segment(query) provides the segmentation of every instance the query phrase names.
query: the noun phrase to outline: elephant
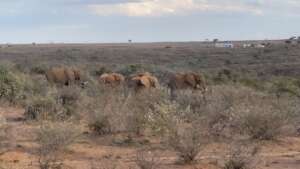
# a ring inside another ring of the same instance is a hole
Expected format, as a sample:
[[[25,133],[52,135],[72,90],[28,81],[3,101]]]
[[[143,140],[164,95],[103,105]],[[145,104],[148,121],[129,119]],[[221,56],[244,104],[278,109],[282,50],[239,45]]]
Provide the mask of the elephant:
[[[195,90],[199,90],[202,92],[208,91],[207,90],[207,89],[204,77],[200,74],[194,73],[195,72],[192,72],[188,73],[176,73],[172,75],[171,76],[168,83],[168,87],[170,88],[171,92],[171,96],[174,97],[175,95],[175,91],[177,90],[190,89]]]
[[[124,83],[125,79],[126,78],[122,75],[117,73],[105,73],[101,75],[98,80],[100,84],[104,84],[104,85],[112,87],[116,87],[122,85]]]
[[[145,89],[158,88],[159,86],[159,82],[157,78],[149,73],[150,72],[144,72],[146,73],[141,73],[134,75],[129,78],[129,86],[134,88],[137,92],[142,90]]]
[[[84,84],[82,83],[81,82],[81,74],[80,70],[76,69],[77,68],[61,67],[53,67],[48,70],[45,75],[48,82],[55,84],[63,85],[68,86],[72,84],[77,84],[75,83]]]

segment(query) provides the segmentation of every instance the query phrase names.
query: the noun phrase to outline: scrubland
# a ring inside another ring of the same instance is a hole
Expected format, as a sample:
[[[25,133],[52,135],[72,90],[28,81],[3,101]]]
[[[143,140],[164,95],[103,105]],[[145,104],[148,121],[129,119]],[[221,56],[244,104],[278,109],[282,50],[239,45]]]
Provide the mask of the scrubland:
[[[30,46],[24,45],[15,45],[0,49],[0,168],[7,169],[145,169],[171,169],[175,168],[200,169],[273,169],[300,168],[300,119],[299,98],[300,94],[299,63],[300,47],[277,43],[270,47],[262,49],[248,48],[221,49],[209,47],[202,43],[156,43],[148,44],[41,45]],[[136,93],[125,86],[110,88],[98,84],[97,77],[105,72],[118,72],[126,76],[147,70],[157,76],[161,84],[160,88]],[[170,92],[166,84],[169,75],[175,72],[185,72],[188,71],[198,72],[204,75],[207,82],[208,91],[204,93],[190,90],[178,90],[175,99],[170,97]],[[47,69],[53,66],[72,66],[80,69],[87,84],[84,88],[75,85],[67,86],[60,86],[49,84],[44,75]]]

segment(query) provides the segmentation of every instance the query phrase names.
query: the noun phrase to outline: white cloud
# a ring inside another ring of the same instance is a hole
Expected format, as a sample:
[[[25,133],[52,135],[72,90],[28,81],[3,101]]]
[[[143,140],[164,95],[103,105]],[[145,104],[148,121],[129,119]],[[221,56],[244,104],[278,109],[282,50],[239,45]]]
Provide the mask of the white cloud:
[[[260,0],[256,1],[257,3],[250,3],[245,1],[239,0],[178,0],[142,0],[139,2],[131,2],[111,4],[94,4],[88,5],[89,9],[94,13],[98,15],[115,15],[138,16],[159,16],[163,15],[186,14],[192,12],[212,11],[221,12],[246,12],[254,14],[262,14],[262,12],[257,4],[261,1]]]

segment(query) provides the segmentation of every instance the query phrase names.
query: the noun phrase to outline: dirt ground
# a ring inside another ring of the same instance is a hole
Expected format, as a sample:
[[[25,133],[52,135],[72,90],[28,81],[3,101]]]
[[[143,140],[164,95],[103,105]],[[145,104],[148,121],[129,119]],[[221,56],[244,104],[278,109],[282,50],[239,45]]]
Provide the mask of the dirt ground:
[[[112,144],[116,139],[121,139],[123,136],[116,136],[96,137],[86,133],[85,135],[69,148],[65,154],[63,154],[65,160],[64,163],[66,168],[79,169],[92,169],[96,167],[100,169],[111,169],[115,164],[118,169],[130,169],[137,168],[135,164],[136,154],[137,150],[143,145],[136,145],[124,146]],[[38,160],[36,153],[37,145],[35,141],[34,130],[37,129],[38,124],[21,121],[24,109],[19,108],[0,107],[0,114],[7,119],[8,127],[7,129],[9,141],[2,144],[6,144],[6,148],[0,156],[0,161],[10,169],[33,169],[37,168]],[[300,169],[300,137],[291,137],[287,138],[281,138],[276,141],[263,143],[262,151],[259,156],[259,168],[266,169]],[[195,164],[189,165],[185,165],[179,164],[175,153],[168,150],[164,150],[157,139],[147,138],[137,138],[137,140],[150,139],[148,146],[156,147],[155,152],[159,158],[159,168],[166,169],[218,169],[217,164],[218,164],[224,149],[224,145],[218,144],[211,144],[202,152]]]

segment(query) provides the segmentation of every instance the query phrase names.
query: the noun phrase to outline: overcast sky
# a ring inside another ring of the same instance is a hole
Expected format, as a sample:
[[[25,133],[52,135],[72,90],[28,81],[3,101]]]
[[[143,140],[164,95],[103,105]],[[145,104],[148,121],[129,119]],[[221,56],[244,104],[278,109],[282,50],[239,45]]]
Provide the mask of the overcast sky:
[[[270,39],[287,38],[294,35],[300,35],[300,0],[0,0],[0,43],[4,43],[8,42],[12,43],[49,42],[126,42],[129,38],[136,42],[175,41],[200,41],[206,39],[218,38],[223,40]]]

